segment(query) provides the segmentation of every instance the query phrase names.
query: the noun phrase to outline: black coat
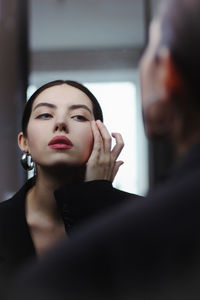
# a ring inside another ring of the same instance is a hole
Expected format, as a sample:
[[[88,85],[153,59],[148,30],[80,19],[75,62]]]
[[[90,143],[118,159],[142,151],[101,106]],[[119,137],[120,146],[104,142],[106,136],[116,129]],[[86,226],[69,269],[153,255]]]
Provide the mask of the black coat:
[[[3,277],[11,275],[28,260],[37,257],[25,215],[25,200],[27,191],[34,185],[34,178],[26,183],[12,198],[1,203],[0,204],[0,273]],[[55,197],[66,228],[66,232],[69,236],[73,230],[90,218],[95,216],[104,210],[114,206],[126,200],[131,194],[113,188],[111,183],[103,180],[98,180],[79,184],[69,185],[55,191]],[[134,199],[136,199],[140,196],[135,196]],[[107,195],[109,196],[107,201]]]
[[[28,299],[27,295],[34,295],[35,299],[47,299],[94,300],[99,299],[142,300],[156,300],[200,299],[200,189],[200,145],[196,145],[174,168],[166,182],[144,200],[129,202],[107,214],[74,234],[70,243],[65,242],[38,264],[29,266],[21,276],[18,285],[14,299]]]

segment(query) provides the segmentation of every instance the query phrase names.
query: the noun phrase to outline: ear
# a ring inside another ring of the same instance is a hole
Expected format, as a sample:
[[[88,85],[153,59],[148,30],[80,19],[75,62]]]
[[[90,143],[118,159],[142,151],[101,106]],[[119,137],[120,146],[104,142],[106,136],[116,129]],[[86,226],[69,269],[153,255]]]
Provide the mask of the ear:
[[[158,58],[159,62],[159,75],[163,85],[168,93],[171,94],[177,93],[177,92],[182,90],[183,86],[183,79],[179,70],[174,62],[170,52],[168,48],[164,47],[159,50]]]
[[[29,152],[28,141],[26,137],[24,136],[23,132],[20,132],[18,135],[18,145],[22,152],[28,153]]]

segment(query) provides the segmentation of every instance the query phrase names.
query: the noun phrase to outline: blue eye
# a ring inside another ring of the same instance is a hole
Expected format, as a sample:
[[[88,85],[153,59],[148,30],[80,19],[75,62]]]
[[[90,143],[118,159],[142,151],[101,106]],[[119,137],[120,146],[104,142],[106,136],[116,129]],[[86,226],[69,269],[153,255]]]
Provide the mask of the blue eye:
[[[89,120],[85,117],[81,115],[75,115],[77,116],[73,116],[73,120],[74,119],[78,121],[87,121]]]
[[[44,113],[39,115],[35,118],[40,119],[48,119],[52,117],[52,115],[48,113]]]

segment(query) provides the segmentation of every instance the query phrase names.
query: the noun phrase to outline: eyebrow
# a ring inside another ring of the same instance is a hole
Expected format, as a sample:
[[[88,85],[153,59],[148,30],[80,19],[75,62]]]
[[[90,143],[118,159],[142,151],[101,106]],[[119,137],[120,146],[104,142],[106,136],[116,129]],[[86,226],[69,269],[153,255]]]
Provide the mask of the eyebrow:
[[[92,116],[92,112],[89,108],[89,107],[83,104],[75,104],[77,105],[72,105],[68,108],[71,110],[73,110],[81,108],[86,109]],[[43,106],[48,107],[54,109],[58,108],[57,107],[56,105],[50,103],[44,102],[42,102],[38,104],[34,107],[33,111],[35,111],[38,107],[42,107]]]
[[[83,104],[78,104],[76,105],[71,105],[69,109],[71,110],[75,110],[76,109],[81,108],[85,109],[90,112],[91,115],[92,113],[92,112],[89,108],[89,107]]]
[[[56,105],[49,103],[43,102],[38,104],[34,107],[33,111],[34,111],[39,107],[43,106],[51,108],[56,109]]]

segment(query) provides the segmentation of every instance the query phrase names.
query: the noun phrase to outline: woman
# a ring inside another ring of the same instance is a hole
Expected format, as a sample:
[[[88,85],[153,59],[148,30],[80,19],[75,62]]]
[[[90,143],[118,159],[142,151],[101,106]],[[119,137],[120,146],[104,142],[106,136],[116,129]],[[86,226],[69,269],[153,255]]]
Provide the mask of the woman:
[[[55,244],[70,234],[72,227],[85,219],[98,213],[102,210],[121,202],[131,194],[126,193],[113,188],[111,183],[115,176],[122,162],[116,160],[123,147],[123,141],[120,133],[113,133],[116,143],[111,151],[111,138],[103,122],[102,111],[95,97],[87,88],[76,82],[58,80],[46,84],[37,90],[26,104],[22,121],[22,130],[18,137],[18,144],[23,153],[22,164],[26,169],[31,169],[35,165],[36,175],[23,186],[20,191],[9,200],[0,204],[0,244],[1,270],[12,272],[16,270],[18,266],[31,257],[39,257]],[[31,156],[31,163],[28,165],[28,156]],[[104,195],[109,198],[109,202],[104,200]]]

